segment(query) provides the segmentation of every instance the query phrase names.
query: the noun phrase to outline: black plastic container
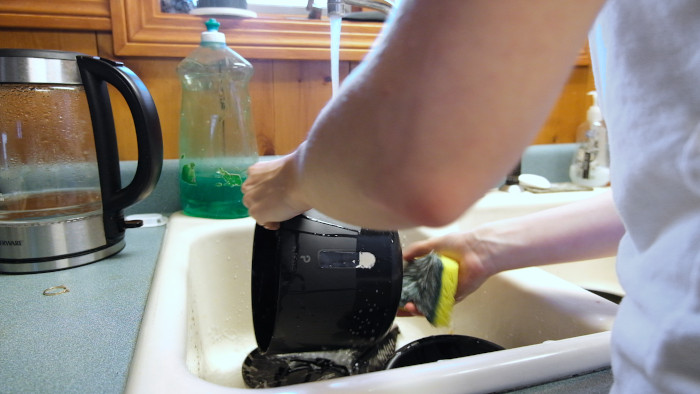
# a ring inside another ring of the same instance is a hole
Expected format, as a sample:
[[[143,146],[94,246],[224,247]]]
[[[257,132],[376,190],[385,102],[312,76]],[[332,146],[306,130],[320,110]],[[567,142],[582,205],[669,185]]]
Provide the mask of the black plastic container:
[[[367,230],[335,221],[312,210],[282,223],[279,230],[271,231],[257,225],[254,238],[252,270],[252,308],[255,333],[258,346],[262,353],[286,353],[366,347],[372,345],[389,331],[398,308],[402,282],[402,258],[401,247],[397,232]]]
[[[399,349],[394,356],[387,364],[386,369],[391,369],[462,357],[503,350],[504,348],[494,343],[481,339],[469,336],[459,335],[437,335],[419,339],[408,344]]]

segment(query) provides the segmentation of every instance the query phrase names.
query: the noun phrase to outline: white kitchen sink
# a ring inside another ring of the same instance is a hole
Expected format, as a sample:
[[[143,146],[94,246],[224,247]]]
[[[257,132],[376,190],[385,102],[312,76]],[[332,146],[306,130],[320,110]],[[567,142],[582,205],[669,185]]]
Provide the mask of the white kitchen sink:
[[[587,192],[547,193],[543,194],[525,193],[513,194],[495,191],[488,194],[478,202],[474,206],[470,211],[452,225],[440,230],[443,232],[466,229],[479,224],[496,220],[519,216],[568,203],[582,200],[607,191],[609,188],[597,188],[593,191]],[[617,276],[615,267],[616,257],[611,257],[542,266],[541,268],[571,282],[593,291],[604,293],[618,297],[624,296],[624,291],[620,285]]]
[[[609,332],[618,306],[587,291],[582,287],[538,268],[528,268],[499,274],[490,279],[474,294],[455,306],[453,325],[445,329],[435,329],[421,317],[400,317],[395,320],[400,330],[398,347],[424,336],[447,333],[470,335],[494,342],[506,348],[502,351],[427,364],[278,388],[254,389],[272,393],[342,393],[347,392],[416,393],[437,392],[444,393],[489,392],[530,385],[599,369],[609,365]],[[249,392],[241,377],[241,366],[246,356],[256,347],[251,315],[250,272],[254,223],[252,219],[217,220],[193,218],[176,212],[170,219],[156,269],[128,380],[126,392],[132,393],[176,392],[221,393]],[[521,214],[527,211],[583,198],[592,193],[577,192],[546,195],[524,195],[490,194],[455,224],[442,229],[419,228],[401,233],[402,240],[407,243],[446,231],[470,226],[482,221]]]

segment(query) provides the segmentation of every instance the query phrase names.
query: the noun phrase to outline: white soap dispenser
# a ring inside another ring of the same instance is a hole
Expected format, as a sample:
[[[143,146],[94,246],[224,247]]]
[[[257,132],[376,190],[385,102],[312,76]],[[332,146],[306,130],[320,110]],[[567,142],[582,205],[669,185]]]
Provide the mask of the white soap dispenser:
[[[578,142],[579,146],[573,157],[569,171],[569,175],[572,182],[579,185],[591,187],[600,187],[608,185],[610,181],[609,158],[607,129],[599,106],[597,100],[597,93],[594,91],[587,93],[593,97],[593,103],[589,108],[587,112],[587,121],[582,124],[579,128],[578,135]]]

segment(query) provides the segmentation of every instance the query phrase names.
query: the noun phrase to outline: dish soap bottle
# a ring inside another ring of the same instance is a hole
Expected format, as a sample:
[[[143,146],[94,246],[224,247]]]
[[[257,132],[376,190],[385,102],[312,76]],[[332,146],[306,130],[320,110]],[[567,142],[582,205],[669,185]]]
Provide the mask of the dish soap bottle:
[[[222,219],[246,217],[249,213],[242,203],[241,185],[247,177],[247,168],[258,161],[257,144],[251,120],[251,105],[248,90],[248,84],[253,73],[253,67],[247,60],[226,46],[224,34],[218,31],[219,23],[213,18],[205,23],[207,30],[202,33],[200,46],[196,49],[177,66],[182,88],[179,144],[180,156],[180,201],[185,214],[198,217]]]
[[[572,182],[581,186],[596,187],[606,186],[610,183],[609,156],[607,129],[597,102],[597,93],[594,91],[587,93],[593,97],[593,103],[589,108],[587,112],[587,121],[582,124],[579,128],[578,135],[578,142],[579,146],[573,157],[569,171],[569,175]]]

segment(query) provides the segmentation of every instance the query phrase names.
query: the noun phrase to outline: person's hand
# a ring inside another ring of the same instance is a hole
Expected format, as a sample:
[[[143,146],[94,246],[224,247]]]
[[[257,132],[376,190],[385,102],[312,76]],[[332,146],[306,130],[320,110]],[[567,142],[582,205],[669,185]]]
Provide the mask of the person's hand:
[[[403,252],[404,259],[409,261],[427,254],[433,251],[451,258],[459,263],[458,284],[455,299],[459,302],[477,289],[492,275],[496,273],[494,269],[488,262],[488,249],[483,246],[474,232],[462,232],[429,239],[411,244]],[[417,309],[414,303],[409,302],[399,311],[398,316],[422,315]]]
[[[242,186],[242,192],[244,193],[243,202],[248,209],[250,215],[261,225],[267,229],[274,230],[279,229],[279,222],[287,220],[312,208],[302,200],[302,194],[299,190],[293,154],[279,159],[257,163],[248,169],[248,177]]]

